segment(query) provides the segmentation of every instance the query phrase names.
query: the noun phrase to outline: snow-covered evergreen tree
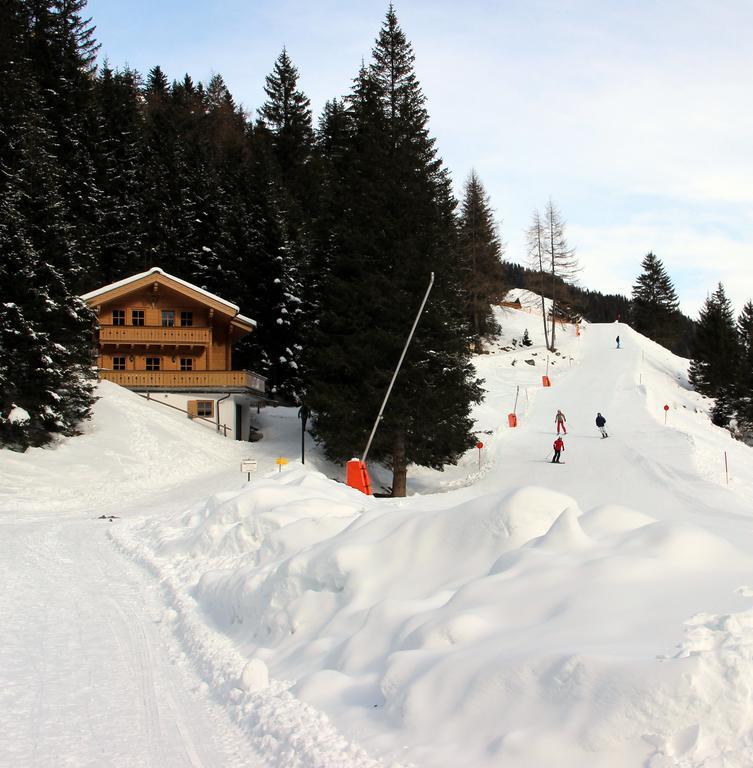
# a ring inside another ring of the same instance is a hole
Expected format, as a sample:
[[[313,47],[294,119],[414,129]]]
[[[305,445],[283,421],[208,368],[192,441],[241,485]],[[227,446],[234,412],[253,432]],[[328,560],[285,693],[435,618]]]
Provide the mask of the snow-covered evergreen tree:
[[[470,332],[458,266],[454,207],[448,178],[429,134],[425,100],[415,73],[413,52],[391,6],[373,51],[372,64],[362,67],[348,101],[348,124],[342,153],[333,143],[328,173],[339,180],[340,192],[328,194],[327,202],[335,208],[325,216],[334,224],[327,247],[328,262],[319,320],[314,333],[307,401],[315,413],[315,431],[331,458],[342,460],[361,454],[433,270],[437,280],[371,448],[370,458],[387,463],[393,471],[392,494],[405,496],[408,463],[440,468],[456,461],[474,442],[469,408],[482,397],[469,357]],[[330,127],[335,126],[334,111],[330,112]]]
[[[736,387],[735,408],[737,416],[738,429],[742,438],[749,444],[753,444],[753,301],[747,301],[737,321],[737,327],[741,352]]]

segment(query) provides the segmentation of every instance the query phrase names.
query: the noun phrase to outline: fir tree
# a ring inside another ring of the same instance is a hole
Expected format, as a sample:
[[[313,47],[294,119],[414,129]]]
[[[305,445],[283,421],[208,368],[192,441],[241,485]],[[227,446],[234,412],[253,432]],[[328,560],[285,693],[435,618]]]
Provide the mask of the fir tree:
[[[41,260],[23,230],[23,220],[17,204],[20,193],[7,190],[0,200],[0,283],[3,287],[3,301],[0,305],[0,444],[18,450],[47,443],[53,434],[73,435],[81,421],[88,417],[93,401],[92,335],[94,318],[87,306],[69,292],[63,275]]]
[[[491,304],[500,301],[504,292],[501,263],[502,249],[488,196],[474,169],[466,182],[459,220],[458,248],[461,271],[468,300],[468,314],[473,329],[474,352],[481,353],[483,339],[499,333],[500,328],[494,317]]]
[[[736,384],[735,409],[737,413],[738,429],[743,439],[750,444],[753,444],[753,302],[749,300],[745,305],[737,321],[737,327],[741,353],[739,360],[738,375]]]
[[[186,113],[190,113],[191,107],[187,107],[182,94],[173,101],[171,88],[163,71],[157,65],[149,73],[144,91],[145,111],[144,140],[142,148],[141,171],[142,205],[144,229],[143,270],[156,266],[185,279],[191,280],[190,253],[195,217],[195,202],[189,194],[189,167],[187,142],[182,141],[179,126],[185,128]]]
[[[140,106],[139,75],[131,70],[113,71],[106,62],[97,77],[95,94],[99,118],[99,145],[95,160],[96,184],[100,191],[98,228],[99,236],[99,257],[96,271],[90,275],[89,289],[113,282],[141,270],[143,266],[142,192],[140,168],[141,148],[143,136],[143,113]]]
[[[710,397],[717,397],[724,390],[726,399],[729,399],[729,386],[737,381],[738,361],[740,350],[732,309],[721,282],[717,290],[707,299],[700,313],[689,372],[690,383],[700,392]]]
[[[71,228],[69,264],[58,264],[74,291],[84,290],[100,258],[100,191],[96,184],[95,161],[99,141],[97,113],[94,105],[95,59],[98,48],[91,20],[82,16],[87,0],[27,0],[29,15],[28,49],[32,75],[35,82],[44,119],[51,133],[51,140],[45,150],[54,157],[60,171],[58,189],[66,207]]]
[[[281,171],[282,183],[284,187],[308,199],[313,190],[304,188],[312,181],[305,172],[306,166],[310,163],[314,139],[313,125],[309,99],[297,86],[299,74],[284,48],[275,63],[273,71],[266,79],[265,90],[267,100],[259,111],[260,116],[269,132],[274,155]]]
[[[305,324],[313,322],[320,276],[313,270],[314,236],[313,220],[318,209],[317,181],[314,160],[314,133],[309,99],[298,87],[299,74],[284,48],[266,79],[265,91],[267,99],[259,111],[260,123],[255,134],[257,146],[268,145],[262,150],[270,162],[267,167],[271,177],[269,191],[275,196],[275,225],[281,238],[280,248],[275,255],[275,281],[269,297],[275,299],[270,305],[277,328],[268,351],[274,387],[280,394],[297,402],[302,394],[302,349]],[[303,282],[308,286],[304,294],[301,289]]]
[[[470,334],[456,252],[454,212],[449,183],[428,132],[425,100],[415,74],[413,52],[390,6],[369,67],[363,65],[348,101],[349,125],[345,152],[333,174],[340,177],[342,206],[329,216],[335,223],[328,245],[328,281],[324,284],[319,322],[314,336],[307,402],[316,414],[315,431],[331,458],[342,461],[360,453],[364,447],[433,269],[437,282],[394,388],[371,449],[370,458],[386,462],[393,472],[392,495],[405,496],[408,463],[439,468],[455,461],[474,443],[470,406],[481,399],[481,390],[467,352]]]
[[[662,263],[651,251],[642,262],[642,273],[637,279],[632,291],[632,306],[631,317],[633,326],[636,330],[666,347],[670,347],[677,339],[679,331],[679,301],[671,280],[667,274]]]

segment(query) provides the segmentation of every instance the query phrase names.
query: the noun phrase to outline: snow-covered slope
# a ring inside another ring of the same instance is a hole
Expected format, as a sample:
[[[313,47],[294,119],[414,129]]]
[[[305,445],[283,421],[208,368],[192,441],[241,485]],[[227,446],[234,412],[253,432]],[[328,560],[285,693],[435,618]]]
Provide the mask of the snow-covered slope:
[[[410,468],[408,499],[370,499],[328,478],[336,474],[309,445],[305,468],[294,460],[278,474],[273,458],[298,455],[299,423],[290,409],[262,412],[264,441],[248,447],[200,435],[203,460],[196,465],[187,421],[167,414],[149,465],[164,465],[163,475],[147,474],[140,497],[120,504],[123,519],[108,527],[112,540],[162,581],[167,623],[202,677],[272,766],[324,765],[509,766],[691,767],[753,764],[753,468],[753,452],[708,422],[708,401],[687,389],[686,362],[621,325],[558,326],[558,355],[544,351],[540,316],[505,308],[499,311],[504,337],[476,362],[489,394],[476,413],[478,434],[485,446],[444,472]],[[121,489],[136,488],[146,413],[130,394],[105,390],[91,432],[56,449],[17,457],[0,469],[16,485],[43,469],[43,490],[3,493],[3,509],[38,513],[55,483],[55,463],[84,466],[96,435],[101,435],[98,467]],[[132,450],[113,448],[107,401],[131,424]],[[567,414],[565,465],[549,464],[557,408]],[[241,454],[256,455],[263,471],[248,484],[234,465]],[[65,509],[74,510],[78,479],[58,478]],[[601,439],[593,421],[598,410],[607,418],[608,439]],[[166,458],[170,450],[184,451],[176,467]],[[535,346],[519,346],[526,327]],[[506,426],[515,406],[519,427]],[[730,468],[729,485],[724,472],[725,450]],[[547,371],[553,387],[540,386]],[[372,467],[379,482],[389,476]]]

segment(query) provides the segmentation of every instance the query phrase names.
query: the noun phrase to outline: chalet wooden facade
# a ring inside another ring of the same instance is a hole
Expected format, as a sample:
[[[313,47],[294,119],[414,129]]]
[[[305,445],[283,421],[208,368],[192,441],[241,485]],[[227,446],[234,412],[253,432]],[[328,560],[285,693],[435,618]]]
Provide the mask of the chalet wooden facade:
[[[238,306],[158,269],[154,268],[81,296],[98,316],[97,361],[100,377],[184,410],[191,416],[210,421],[237,439],[247,439],[251,431],[250,409],[263,401],[266,380],[257,374],[242,370],[232,370],[232,346],[241,338],[255,329],[255,322],[240,314]]]

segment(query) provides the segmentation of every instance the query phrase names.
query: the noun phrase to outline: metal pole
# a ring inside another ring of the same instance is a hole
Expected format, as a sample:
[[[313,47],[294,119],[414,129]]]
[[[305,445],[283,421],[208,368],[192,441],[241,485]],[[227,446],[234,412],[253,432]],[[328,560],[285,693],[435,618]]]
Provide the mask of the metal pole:
[[[366,447],[360,461],[365,462],[371,445],[395,381],[412,338],[422,313],[430,292],[433,286],[435,277],[434,272],[431,272],[430,281],[426,292],[415,319],[409,335],[396,368],[384,399],[368,440]]]
[[[516,394],[514,406],[513,413],[516,414],[517,405],[519,392],[519,385],[517,385],[516,390]]]
[[[728,471],[728,466],[727,453],[725,449],[724,453],[725,463],[725,472],[726,480],[727,486],[729,482]]]

